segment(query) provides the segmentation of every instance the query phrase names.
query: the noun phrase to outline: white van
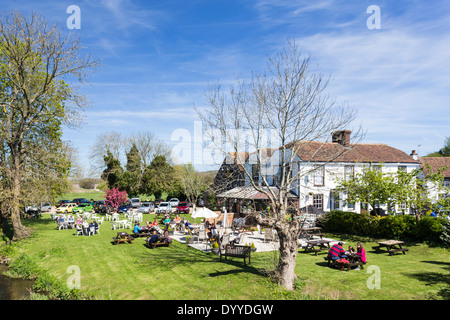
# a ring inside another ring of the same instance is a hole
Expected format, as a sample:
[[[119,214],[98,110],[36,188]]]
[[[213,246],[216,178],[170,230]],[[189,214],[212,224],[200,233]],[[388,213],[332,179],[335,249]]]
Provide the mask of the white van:
[[[140,199],[138,198],[131,198],[130,200],[132,208],[139,208],[141,205]]]

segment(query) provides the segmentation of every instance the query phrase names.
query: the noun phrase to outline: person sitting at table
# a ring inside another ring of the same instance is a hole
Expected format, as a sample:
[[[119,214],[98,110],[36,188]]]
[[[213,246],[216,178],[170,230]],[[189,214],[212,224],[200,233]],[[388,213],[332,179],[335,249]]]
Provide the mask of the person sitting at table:
[[[151,226],[154,227],[158,226],[158,223],[156,218],[155,217],[154,221]]]
[[[138,222],[136,222],[134,227],[133,232],[134,234],[138,234],[140,230],[141,232],[142,228],[140,227]]]
[[[189,230],[193,230],[193,226],[189,220],[186,220],[185,225],[185,227],[191,229]]]
[[[154,243],[156,243],[158,241],[159,237],[158,233],[155,231],[154,230],[152,236],[147,239],[147,240],[149,244]]]
[[[168,228],[170,223],[170,219],[169,215],[165,215],[165,218],[163,222],[165,226],[165,228]]]
[[[343,242],[339,241],[338,243],[334,244],[328,253],[328,258],[332,259],[333,260],[337,260],[339,259],[344,255],[345,251],[342,246],[343,244]]]
[[[365,250],[362,245],[361,243],[357,243],[357,250],[355,254],[361,257],[361,261],[364,263],[366,263],[366,257]]]
[[[147,219],[146,222],[146,226],[148,230],[150,230],[152,226],[152,225]]]
[[[93,220],[93,223],[92,223],[95,229],[95,232],[97,232],[99,228],[99,226],[96,220]]]
[[[88,220],[84,220],[82,223],[83,233],[83,235],[88,235],[89,229],[89,225],[87,221]]]
[[[355,250],[354,250],[353,246],[349,246],[348,250],[344,252],[346,253],[343,254],[347,255],[350,255],[355,254]]]

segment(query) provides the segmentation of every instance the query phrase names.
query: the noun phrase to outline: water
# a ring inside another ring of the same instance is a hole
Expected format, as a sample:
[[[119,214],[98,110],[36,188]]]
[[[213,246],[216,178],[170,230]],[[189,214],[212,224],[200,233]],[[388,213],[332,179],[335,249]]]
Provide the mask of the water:
[[[33,284],[33,280],[16,279],[10,278],[3,275],[3,272],[7,270],[7,267],[3,265],[0,265],[0,300],[21,300],[25,297],[28,297]]]

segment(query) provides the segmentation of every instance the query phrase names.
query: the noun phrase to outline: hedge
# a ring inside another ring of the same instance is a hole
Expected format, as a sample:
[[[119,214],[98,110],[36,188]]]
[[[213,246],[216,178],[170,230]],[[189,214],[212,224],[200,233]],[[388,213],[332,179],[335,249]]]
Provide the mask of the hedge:
[[[332,212],[322,215],[317,222],[322,227],[325,232],[343,233],[347,234],[377,238],[401,239],[405,240],[409,239],[413,240],[435,242],[437,243],[442,242],[441,236],[444,230],[444,226],[447,221],[443,218],[424,216],[417,222],[416,217],[412,215],[401,215],[373,216],[366,214],[360,214],[352,212],[340,211],[330,211]]]

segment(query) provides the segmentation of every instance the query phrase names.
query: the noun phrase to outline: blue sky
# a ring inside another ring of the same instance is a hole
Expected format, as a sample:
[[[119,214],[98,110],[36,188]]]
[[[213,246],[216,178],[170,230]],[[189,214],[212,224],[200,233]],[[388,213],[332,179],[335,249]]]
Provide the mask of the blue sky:
[[[89,77],[82,90],[92,107],[85,111],[85,124],[78,130],[64,129],[64,138],[79,150],[80,162],[87,167],[90,149],[98,135],[116,131],[126,136],[137,132],[151,131],[171,146],[180,142],[171,136],[176,132],[187,132],[194,138],[194,123],[199,120],[192,106],[204,106],[204,92],[209,83],[231,83],[237,74],[246,79],[252,71],[264,71],[267,56],[275,53],[285,44],[288,38],[293,38],[321,73],[334,77],[327,91],[340,101],[345,101],[359,110],[355,126],[361,125],[366,130],[365,143],[384,143],[409,153],[415,148],[422,155],[439,150],[449,134],[450,71],[450,1],[400,0],[316,0],[249,1],[179,0],[131,0],[35,1],[27,0],[7,1],[1,0],[1,14],[16,9],[24,13],[37,12],[42,14],[51,22],[58,23],[68,31],[66,21],[71,15],[65,12],[70,5],[78,5],[81,11],[81,29],[71,31],[79,33],[82,43],[95,59],[102,59],[102,66]],[[371,4],[380,7],[380,29],[368,29],[366,21],[372,16],[366,10]],[[192,154],[180,162],[194,162],[198,170],[211,169],[203,164]]]

